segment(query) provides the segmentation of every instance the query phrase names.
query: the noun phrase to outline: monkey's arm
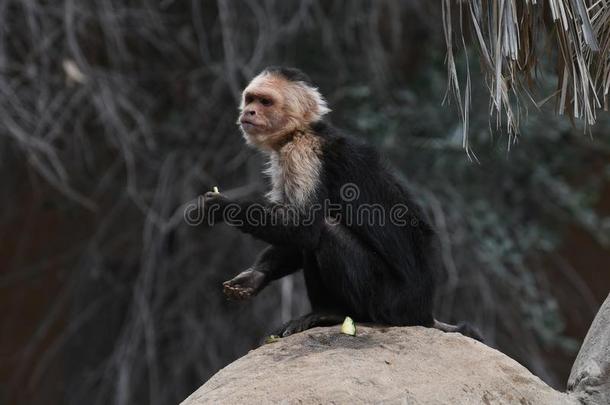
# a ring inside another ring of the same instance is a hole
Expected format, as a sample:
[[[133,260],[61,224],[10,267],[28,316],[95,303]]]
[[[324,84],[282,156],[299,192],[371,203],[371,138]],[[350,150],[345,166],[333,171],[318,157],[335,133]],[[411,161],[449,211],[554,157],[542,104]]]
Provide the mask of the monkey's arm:
[[[239,274],[232,279],[223,283],[225,295],[232,299],[245,299],[255,295],[273,281],[299,270],[302,266],[302,253],[299,249],[289,246],[275,246],[271,245],[261,253],[253,266],[249,269]]]
[[[291,274],[301,269],[303,260],[302,259],[302,251],[296,247],[290,246],[280,246],[272,245],[261,252],[254,265],[252,268],[265,274],[266,282],[270,282]]]
[[[210,211],[215,213],[214,222],[222,221],[272,245],[281,246],[293,246],[300,249],[312,249],[317,246],[323,221],[321,204],[311,204],[309,210],[299,210],[295,206],[256,201],[240,200],[231,200],[220,194],[206,193],[204,201]]]

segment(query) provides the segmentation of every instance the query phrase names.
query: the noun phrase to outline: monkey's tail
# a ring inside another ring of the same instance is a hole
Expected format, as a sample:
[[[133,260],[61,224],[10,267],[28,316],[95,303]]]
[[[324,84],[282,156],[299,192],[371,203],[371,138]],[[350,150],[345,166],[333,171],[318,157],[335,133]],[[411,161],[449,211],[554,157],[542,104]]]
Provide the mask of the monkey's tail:
[[[435,319],[434,320],[433,328],[440,330],[444,332],[455,332],[460,333],[465,336],[472,338],[481,342],[485,342],[483,338],[479,331],[468,323],[462,322],[457,325],[453,325],[439,321]]]

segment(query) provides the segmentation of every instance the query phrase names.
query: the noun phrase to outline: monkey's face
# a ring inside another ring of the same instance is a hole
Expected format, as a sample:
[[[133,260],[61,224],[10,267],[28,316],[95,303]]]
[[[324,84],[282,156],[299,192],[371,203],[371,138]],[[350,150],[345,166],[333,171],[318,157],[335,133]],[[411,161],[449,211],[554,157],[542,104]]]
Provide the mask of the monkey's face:
[[[288,129],[289,125],[289,116],[285,110],[285,98],[281,91],[286,85],[278,78],[268,75],[263,77],[258,77],[253,80],[243,92],[238,123],[247,141],[255,146],[265,148],[269,147],[274,140]]]
[[[328,111],[323,100],[317,91],[299,82],[292,82],[282,77],[267,73],[262,73],[253,79],[243,92],[238,123],[248,143],[265,150],[272,150],[283,143],[284,138],[299,129],[303,129],[313,121],[320,118],[322,114]]]

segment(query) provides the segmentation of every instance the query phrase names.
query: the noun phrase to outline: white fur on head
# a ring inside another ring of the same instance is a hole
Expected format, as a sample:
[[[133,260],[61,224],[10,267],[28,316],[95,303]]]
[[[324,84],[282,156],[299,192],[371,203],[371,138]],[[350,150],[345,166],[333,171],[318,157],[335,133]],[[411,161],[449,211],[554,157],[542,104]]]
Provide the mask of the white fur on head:
[[[306,94],[312,99],[315,106],[312,112],[316,118],[311,121],[316,121],[331,111],[327,104],[327,102],[320,92],[319,92],[318,88],[310,86],[310,85],[304,82],[298,81],[300,82],[295,82],[299,85],[304,89]]]

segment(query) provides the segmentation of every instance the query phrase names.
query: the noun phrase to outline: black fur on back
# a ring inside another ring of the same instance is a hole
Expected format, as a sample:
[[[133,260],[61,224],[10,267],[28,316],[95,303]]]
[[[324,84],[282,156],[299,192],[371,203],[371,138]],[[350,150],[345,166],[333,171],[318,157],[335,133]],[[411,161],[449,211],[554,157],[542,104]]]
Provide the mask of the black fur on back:
[[[321,121],[311,125],[312,131],[323,139],[323,167],[320,184],[324,189],[319,190],[319,197],[327,198],[331,203],[341,205],[341,215],[357,212],[359,206],[375,204],[381,206],[387,215],[397,203],[408,208],[406,219],[407,225],[397,225],[386,216],[384,225],[353,220],[345,226],[358,241],[361,247],[371,252],[378,260],[370,260],[373,268],[363,269],[361,263],[347,255],[342,258],[348,262],[348,271],[359,273],[359,277],[351,279],[350,285],[338,286],[337,291],[348,291],[355,288],[368,289],[372,292],[370,306],[362,318],[370,321],[394,324],[416,324],[428,326],[432,320],[432,309],[435,285],[434,245],[436,236],[428,219],[410,194],[405,185],[397,179],[373,147],[357,139],[341,133],[325,122]],[[340,190],[347,184],[357,187],[357,197],[352,201],[346,201]],[[353,311],[363,306],[364,302],[350,302],[346,305]]]

